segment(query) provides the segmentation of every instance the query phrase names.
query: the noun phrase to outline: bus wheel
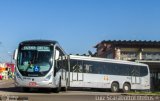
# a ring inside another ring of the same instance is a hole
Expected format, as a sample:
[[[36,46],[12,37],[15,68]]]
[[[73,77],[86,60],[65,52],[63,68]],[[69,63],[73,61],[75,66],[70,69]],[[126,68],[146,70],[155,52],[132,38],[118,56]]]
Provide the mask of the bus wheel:
[[[60,78],[58,86],[55,90],[56,93],[59,93],[61,90],[61,78]]]
[[[118,92],[119,90],[119,84],[115,82],[113,82],[111,86],[111,91],[114,92]]]
[[[126,93],[130,91],[131,89],[131,88],[130,84],[126,83],[124,83],[123,88],[123,92]]]
[[[68,79],[66,82],[66,86],[61,88],[62,91],[67,91],[68,87]]]
[[[63,91],[67,91],[67,87],[62,87],[61,90]]]

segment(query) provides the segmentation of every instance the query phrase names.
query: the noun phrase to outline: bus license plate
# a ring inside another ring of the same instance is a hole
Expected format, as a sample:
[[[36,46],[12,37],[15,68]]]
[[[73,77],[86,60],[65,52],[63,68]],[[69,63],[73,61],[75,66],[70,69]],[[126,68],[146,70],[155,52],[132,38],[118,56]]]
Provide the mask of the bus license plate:
[[[38,84],[35,82],[29,82],[29,86],[36,86]]]

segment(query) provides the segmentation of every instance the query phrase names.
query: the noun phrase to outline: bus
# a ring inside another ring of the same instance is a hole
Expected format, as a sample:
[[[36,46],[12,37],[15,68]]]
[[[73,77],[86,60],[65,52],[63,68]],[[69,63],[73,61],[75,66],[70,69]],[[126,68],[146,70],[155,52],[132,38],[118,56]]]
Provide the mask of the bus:
[[[27,40],[29,41],[24,41],[19,44],[18,49],[15,50],[14,54],[14,58],[16,63],[15,74],[15,85],[16,87],[20,87],[25,91],[29,91],[31,87],[32,88],[49,88],[54,89],[55,92],[58,92],[63,89],[63,90],[67,90],[68,84],[68,75],[69,77],[67,70],[68,72],[68,60],[67,55],[64,51],[60,46],[57,41],[47,40]]]
[[[70,60],[70,87],[80,87],[85,88],[83,87],[90,88],[100,88],[109,89],[113,92],[117,92],[121,90],[121,91],[125,92],[129,92],[131,90],[149,90],[150,88],[150,73],[148,65],[140,63],[126,61],[110,59],[98,58],[94,57],[80,56],[71,55],[69,56]]]
[[[45,88],[54,89],[55,92],[58,92],[62,90],[66,91],[68,87],[73,88],[98,88],[111,89],[112,92],[118,92],[119,90],[123,90],[123,92],[128,92],[131,90],[150,90],[150,73],[148,65],[140,63],[126,61],[110,59],[101,58],[85,56],[67,55],[61,47],[57,41],[47,40],[27,40],[29,41],[24,41],[19,44],[18,49],[16,49],[14,53],[15,65],[15,87],[21,87],[23,91],[30,91],[30,88]]]

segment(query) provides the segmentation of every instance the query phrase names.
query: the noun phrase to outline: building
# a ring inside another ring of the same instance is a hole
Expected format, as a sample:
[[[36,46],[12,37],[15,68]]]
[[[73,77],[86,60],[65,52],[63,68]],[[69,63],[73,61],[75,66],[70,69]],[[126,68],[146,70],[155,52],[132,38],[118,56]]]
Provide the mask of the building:
[[[96,51],[95,56],[105,58],[117,59],[121,60],[125,60],[139,62],[143,63],[148,64],[150,68],[151,78],[151,85],[152,90],[160,90],[160,41],[134,41],[128,40],[130,41],[123,40],[125,41],[117,40],[119,41],[113,40],[105,40],[107,41],[103,41],[97,44],[95,47],[97,49],[97,53]]]

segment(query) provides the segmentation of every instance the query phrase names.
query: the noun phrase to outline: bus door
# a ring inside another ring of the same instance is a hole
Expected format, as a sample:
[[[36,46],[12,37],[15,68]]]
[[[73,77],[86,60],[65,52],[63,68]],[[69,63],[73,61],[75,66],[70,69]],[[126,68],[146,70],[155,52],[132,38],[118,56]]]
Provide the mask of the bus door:
[[[83,81],[83,68],[82,64],[78,61],[77,62],[74,66],[73,64],[71,68],[72,70],[72,81]]]
[[[132,67],[131,72],[131,82],[134,84],[140,84],[141,83],[140,72],[140,68],[138,67]]]

